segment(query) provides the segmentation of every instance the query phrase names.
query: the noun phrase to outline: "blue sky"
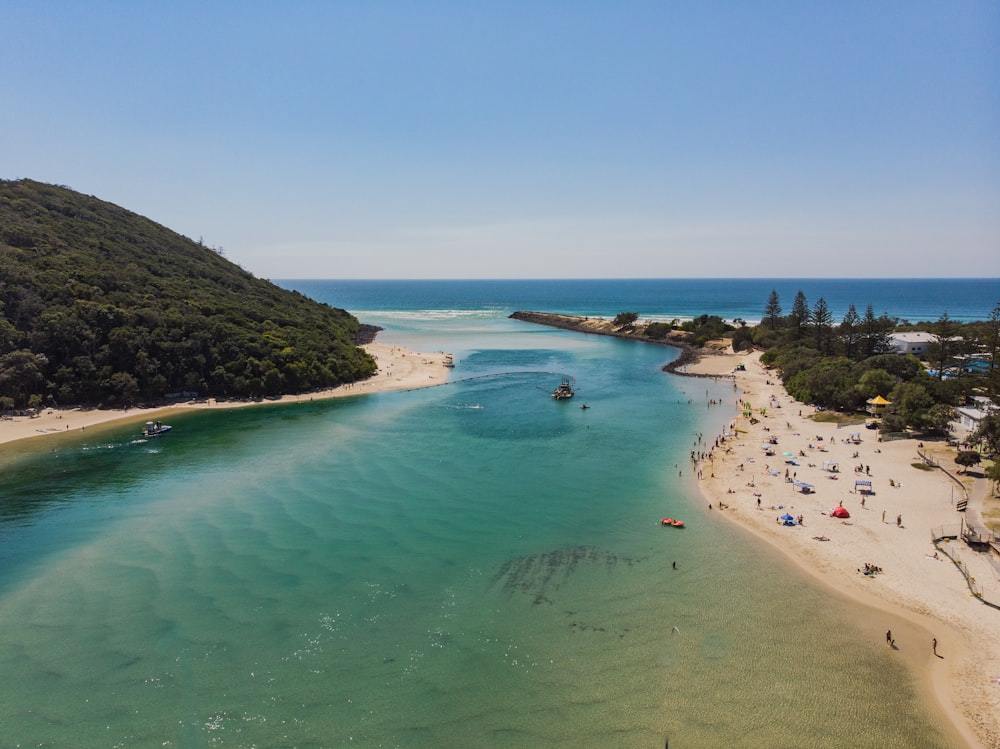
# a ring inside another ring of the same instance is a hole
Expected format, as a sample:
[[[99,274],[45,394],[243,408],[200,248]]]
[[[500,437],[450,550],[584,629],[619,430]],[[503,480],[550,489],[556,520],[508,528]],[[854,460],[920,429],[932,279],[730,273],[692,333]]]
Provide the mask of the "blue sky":
[[[0,11],[0,178],[29,178],[65,185],[126,207],[213,247],[258,276],[273,278],[835,277],[1000,277],[1000,2],[939,2],[570,2],[378,2],[68,2],[3,0]]]

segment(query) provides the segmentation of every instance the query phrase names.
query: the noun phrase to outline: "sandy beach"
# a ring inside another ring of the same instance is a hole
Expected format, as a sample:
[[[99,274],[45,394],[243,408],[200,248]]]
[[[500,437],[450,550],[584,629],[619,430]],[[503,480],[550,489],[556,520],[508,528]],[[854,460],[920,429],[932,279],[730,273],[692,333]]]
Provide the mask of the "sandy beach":
[[[420,353],[396,346],[373,343],[362,347],[377,360],[378,366],[377,374],[365,381],[316,392],[259,401],[218,401],[214,399],[196,400],[153,408],[107,409],[44,409],[35,417],[21,416],[0,419],[0,444],[91,427],[109,422],[125,420],[141,423],[147,420],[167,418],[171,413],[188,409],[215,409],[352,396],[394,390],[406,390],[437,385],[446,382],[448,369],[444,365],[445,353]]]
[[[870,617],[861,624],[864,631],[881,642],[891,630],[894,644],[885,643],[921,676],[922,683],[956,725],[956,733],[971,746],[999,747],[1000,735],[1000,611],[982,602],[1000,603],[1000,575],[987,556],[975,553],[960,540],[933,546],[932,536],[959,530],[964,516],[954,507],[964,485],[972,498],[968,513],[990,502],[988,480],[957,475],[953,449],[942,443],[929,443],[921,449],[917,440],[879,441],[877,434],[860,425],[842,426],[812,420],[816,410],[791,400],[775,374],[760,366],[759,353],[707,355],[686,369],[691,373],[733,375],[736,385],[731,402],[722,404],[732,416],[719,434],[703,435],[698,450],[701,489],[718,522],[733,522],[772,545],[825,585],[870,607]],[[982,600],[974,596],[954,559],[963,563],[981,588]],[[918,448],[945,469],[919,470]],[[786,513],[803,522],[788,526],[778,520]],[[871,481],[872,494],[863,494],[856,481]],[[843,506],[850,518],[832,517],[833,509]],[[873,574],[863,574],[866,562],[881,570]],[[812,485],[813,491],[804,494],[795,481]],[[743,402],[752,405],[751,418],[745,417]]]

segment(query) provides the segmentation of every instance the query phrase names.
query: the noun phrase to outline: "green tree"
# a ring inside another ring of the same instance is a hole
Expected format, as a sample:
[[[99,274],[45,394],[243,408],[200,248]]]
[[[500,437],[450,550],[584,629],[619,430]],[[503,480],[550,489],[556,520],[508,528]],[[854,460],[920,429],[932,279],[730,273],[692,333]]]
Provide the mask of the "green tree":
[[[933,399],[924,387],[917,383],[901,383],[895,387],[890,398],[893,410],[902,418],[905,425],[911,427],[915,427],[919,421],[922,413],[931,407],[934,403]]]
[[[763,317],[765,323],[771,330],[775,330],[779,324],[782,312],[782,308],[780,304],[779,296],[776,290],[772,290],[766,304]]]
[[[280,395],[282,391],[282,378],[281,374],[277,368],[272,366],[263,373],[263,382],[264,392],[268,395],[273,396]]]
[[[11,398],[16,407],[23,407],[27,405],[29,397],[40,390],[44,383],[44,370],[48,360],[44,355],[25,350],[18,350],[0,356],[0,395],[5,395]]]
[[[884,315],[878,317],[874,315],[873,307],[870,303],[866,308],[866,312],[861,322],[861,332],[860,337],[861,351],[863,358],[889,353],[891,347],[889,341],[890,334],[894,323]]]
[[[937,379],[943,379],[945,373],[952,368],[958,348],[958,326],[945,311],[934,325],[932,331],[937,339],[928,345],[926,355],[928,360],[935,365],[937,372]]]
[[[831,354],[832,334],[832,315],[824,299],[820,297],[815,304],[810,314],[810,322],[813,327],[815,336],[816,348],[825,355]]]
[[[992,411],[985,415],[974,432],[968,440],[972,443],[982,443],[990,455],[997,455],[1000,451],[1000,412]]]
[[[995,496],[1000,490],[1000,461],[995,461],[987,467],[984,473],[985,477],[992,483],[992,492]]]
[[[849,395],[853,381],[851,374],[852,366],[848,359],[837,357],[825,357],[816,362],[814,366],[801,369],[784,384],[793,398],[802,402],[814,403],[828,407],[837,408],[843,407]]]
[[[927,434],[942,435],[948,435],[951,429],[951,424],[955,417],[955,409],[946,404],[937,402],[920,414],[915,425],[918,429]]]
[[[857,388],[859,392],[866,401],[879,395],[883,395],[891,392],[896,383],[895,378],[885,370],[881,369],[872,369],[864,372],[858,381]]]
[[[838,330],[838,334],[843,347],[843,351],[845,356],[850,359],[854,359],[858,341],[861,319],[856,310],[854,304],[851,304],[840,325]]]
[[[998,355],[1000,355],[1000,301],[999,300],[992,311],[986,327],[986,334],[982,343],[983,350],[986,353],[988,366],[990,371],[996,370],[1000,364],[998,361]]]
[[[672,324],[661,322],[652,322],[646,328],[645,333],[648,337],[656,340],[660,340],[666,337],[672,329]]]
[[[803,330],[810,318],[810,309],[805,295],[803,291],[799,290],[794,299],[792,309],[790,315],[790,320],[794,335],[795,340],[802,338]]]
[[[639,316],[637,312],[622,312],[617,314],[613,321],[613,326],[617,328],[626,327],[632,325],[637,321]]]
[[[981,463],[982,457],[977,451],[971,450],[964,450],[958,452],[955,458],[955,463],[967,471],[967,469]]]
[[[110,395],[110,400],[117,405],[127,406],[135,403],[139,390],[138,384],[133,376],[126,372],[115,372],[105,386],[107,391]]]
[[[745,351],[749,351],[753,349],[753,337],[751,329],[748,327],[741,326],[734,332],[732,340],[732,347],[735,352]]]

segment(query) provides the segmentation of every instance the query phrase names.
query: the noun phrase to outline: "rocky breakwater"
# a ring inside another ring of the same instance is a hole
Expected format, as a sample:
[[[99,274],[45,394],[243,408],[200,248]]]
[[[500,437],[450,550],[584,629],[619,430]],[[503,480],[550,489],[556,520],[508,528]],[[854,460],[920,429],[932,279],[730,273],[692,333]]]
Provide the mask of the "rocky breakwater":
[[[720,353],[721,346],[728,346],[728,342],[721,342],[703,347],[694,347],[691,342],[691,334],[681,330],[671,330],[666,335],[653,337],[647,333],[648,323],[637,322],[618,327],[610,320],[598,317],[583,317],[551,313],[528,311],[515,311],[508,318],[577,332],[623,338],[661,345],[671,346],[680,350],[680,356],[663,366],[664,371],[687,376],[718,378],[729,378],[731,375],[714,375],[690,373],[684,369],[703,356]]]

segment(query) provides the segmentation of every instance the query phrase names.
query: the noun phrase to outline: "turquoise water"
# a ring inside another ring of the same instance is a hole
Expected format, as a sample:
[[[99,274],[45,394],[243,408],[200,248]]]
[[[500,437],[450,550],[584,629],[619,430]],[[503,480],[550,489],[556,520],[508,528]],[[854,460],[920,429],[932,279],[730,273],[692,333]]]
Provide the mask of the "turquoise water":
[[[858,611],[806,582],[789,564],[708,515],[684,464],[696,433],[717,434],[732,414],[706,400],[735,397],[731,385],[667,376],[659,370],[673,350],[469,315],[436,320],[406,314],[386,316],[384,340],[456,352],[454,378],[496,375],[423,390],[291,405],[181,414],[169,436],[137,444],[134,424],[53,437],[32,448],[0,452],[5,480],[0,511],[0,668],[6,686],[0,705],[0,747],[664,747],[820,747],[949,746],[907,674],[881,643],[859,630]],[[562,404],[548,397],[564,373],[577,379],[578,397]],[[684,530],[659,527],[664,514],[686,519]]]

